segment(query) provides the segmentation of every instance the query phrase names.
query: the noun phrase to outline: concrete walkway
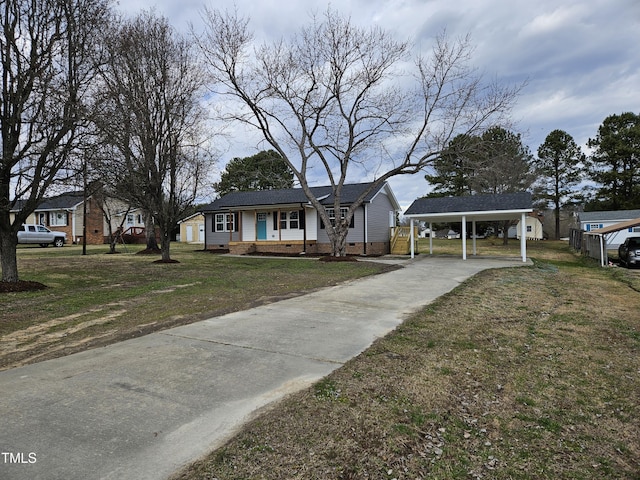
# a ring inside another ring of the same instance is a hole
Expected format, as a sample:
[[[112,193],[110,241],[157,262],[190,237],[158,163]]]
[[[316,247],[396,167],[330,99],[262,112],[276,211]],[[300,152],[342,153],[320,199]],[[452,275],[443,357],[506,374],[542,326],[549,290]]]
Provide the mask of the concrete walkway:
[[[366,349],[373,341],[395,328],[405,317],[483,269],[525,265],[520,259],[459,258],[422,256],[413,261],[402,260],[404,268],[294,298],[168,330],[62,358],[0,372],[0,480],[19,480],[163,479],[221,444],[260,408],[292,392],[305,388]]]

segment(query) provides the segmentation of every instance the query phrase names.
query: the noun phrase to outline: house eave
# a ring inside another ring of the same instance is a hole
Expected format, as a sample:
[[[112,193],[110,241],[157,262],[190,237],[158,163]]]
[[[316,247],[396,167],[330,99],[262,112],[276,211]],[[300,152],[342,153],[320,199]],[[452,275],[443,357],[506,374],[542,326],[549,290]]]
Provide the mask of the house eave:
[[[460,222],[463,216],[469,221],[478,220],[494,221],[501,220],[513,220],[524,214],[534,212],[532,207],[527,209],[498,210],[484,211],[464,211],[456,212],[422,213],[406,214],[405,217],[418,220],[429,220],[435,222]]]

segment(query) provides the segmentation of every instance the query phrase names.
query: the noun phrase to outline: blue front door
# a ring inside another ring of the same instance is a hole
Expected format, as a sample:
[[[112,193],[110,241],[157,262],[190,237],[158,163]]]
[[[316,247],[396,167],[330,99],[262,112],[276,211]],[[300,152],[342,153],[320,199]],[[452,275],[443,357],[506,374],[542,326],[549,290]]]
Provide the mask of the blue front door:
[[[257,240],[267,240],[267,213],[257,213]]]

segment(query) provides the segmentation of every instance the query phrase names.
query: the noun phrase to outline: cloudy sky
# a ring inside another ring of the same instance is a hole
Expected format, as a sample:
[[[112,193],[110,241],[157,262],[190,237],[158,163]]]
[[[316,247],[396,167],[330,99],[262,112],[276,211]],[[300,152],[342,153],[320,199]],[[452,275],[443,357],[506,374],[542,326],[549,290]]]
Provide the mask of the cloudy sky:
[[[221,9],[237,7],[240,15],[249,17],[251,27],[258,38],[275,38],[283,36],[309,21],[311,12],[324,12],[328,6],[350,16],[353,22],[366,26],[376,24],[398,35],[398,39],[410,39],[417,45],[430,45],[433,37],[445,29],[450,36],[469,35],[476,47],[473,63],[488,75],[512,86],[527,81],[513,112],[516,129],[534,154],[547,135],[554,129],[566,130],[586,152],[586,141],[597,134],[598,127],[608,115],[630,111],[640,114],[640,0],[415,0],[340,0],[329,3],[317,0],[214,0],[142,0],[121,0],[119,10],[132,15],[143,9],[152,9],[168,18],[177,29],[187,31],[190,21],[198,31],[202,5]],[[422,175],[392,179],[390,183],[403,208],[429,190]],[[224,160],[245,155],[239,142],[237,151],[229,151]]]

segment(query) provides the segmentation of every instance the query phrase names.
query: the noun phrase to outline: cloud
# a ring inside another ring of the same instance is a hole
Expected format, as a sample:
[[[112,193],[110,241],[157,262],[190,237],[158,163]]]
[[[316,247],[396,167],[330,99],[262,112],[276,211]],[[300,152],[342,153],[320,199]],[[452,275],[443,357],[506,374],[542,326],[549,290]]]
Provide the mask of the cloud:
[[[566,130],[581,146],[597,134],[598,127],[607,116],[626,111],[640,112],[640,55],[636,52],[640,34],[640,2],[636,0],[536,0],[368,0],[342,0],[338,2],[303,0],[284,2],[273,0],[219,0],[208,4],[211,8],[232,9],[236,6],[240,14],[249,16],[257,37],[263,39],[285,37],[309,22],[312,13],[322,14],[329,5],[351,18],[354,23],[364,26],[377,25],[396,34],[398,39],[414,41],[417,49],[428,52],[436,35],[444,30],[453,38],[470,34],[475,48],[473,63],[489,77],[513,86],[527,81],[512,115],[524,139],[533,153],[553,129]],[[188,22],[199,23],[202,0],[128,0],[119,6],[130,14],[154,6],[158,12],[167,16],[175,27],[186,32]],[[421,174],[398,177],[390,182],[403,206],[428,191],[429,187]],[[245,154],[241,148],[253,153],[256,143],[253,138],[248,146],[244,143],[245,135],[235,138],[229,153],[230,158]]]

